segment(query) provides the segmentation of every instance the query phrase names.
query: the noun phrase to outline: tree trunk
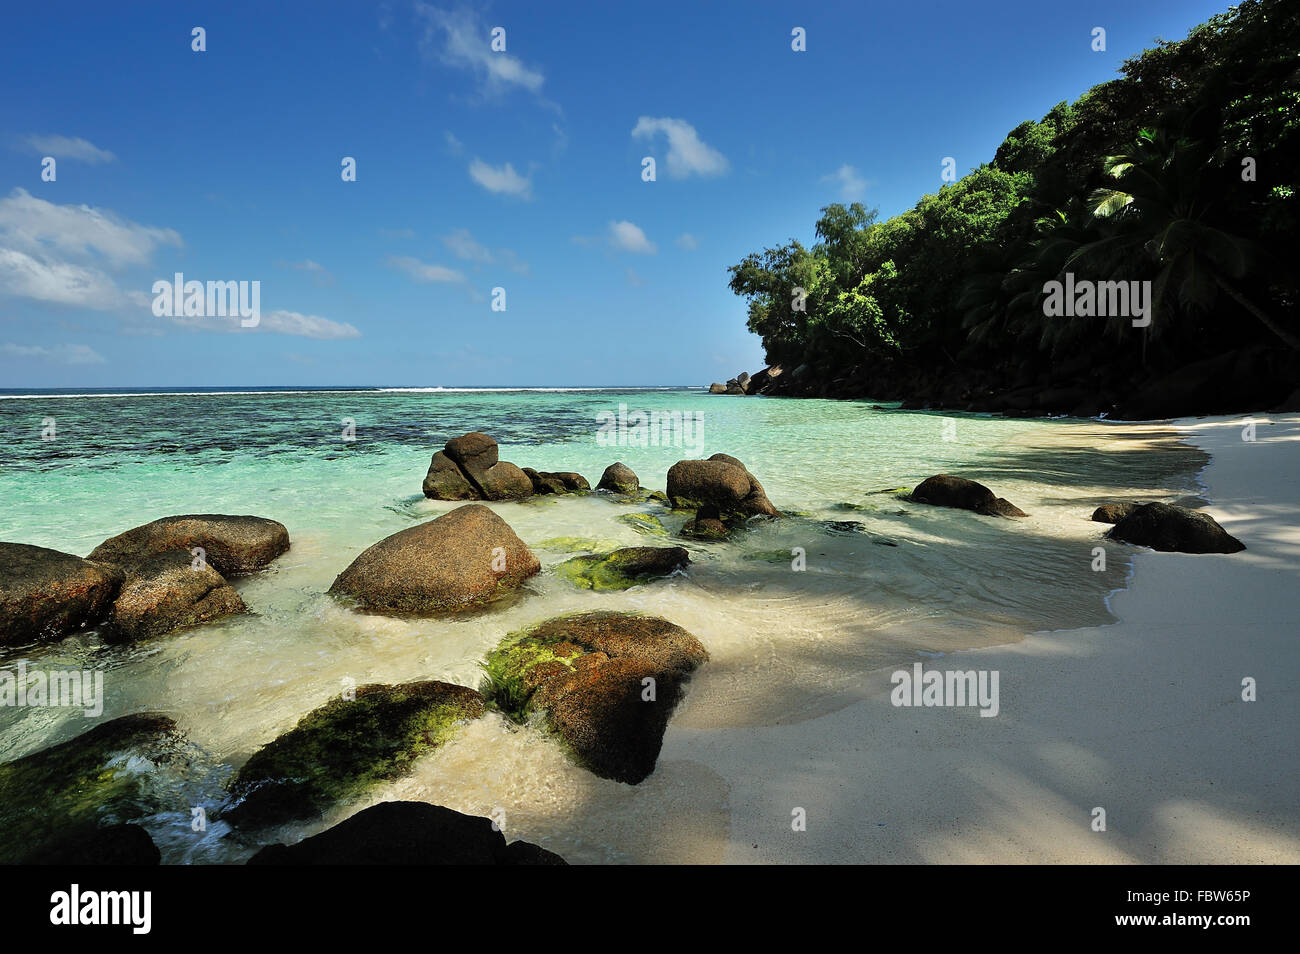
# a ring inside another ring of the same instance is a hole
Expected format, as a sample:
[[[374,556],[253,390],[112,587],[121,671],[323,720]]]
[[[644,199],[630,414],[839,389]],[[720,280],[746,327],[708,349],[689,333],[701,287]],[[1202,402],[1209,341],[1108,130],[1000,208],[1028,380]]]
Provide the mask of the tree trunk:
[[[1278,326],[1272,319],[1239,293],[1224,280],[1218,278],[1217,282],[1231,298],[1255,317],[1293,350],[1300,351],[1300,339]]]

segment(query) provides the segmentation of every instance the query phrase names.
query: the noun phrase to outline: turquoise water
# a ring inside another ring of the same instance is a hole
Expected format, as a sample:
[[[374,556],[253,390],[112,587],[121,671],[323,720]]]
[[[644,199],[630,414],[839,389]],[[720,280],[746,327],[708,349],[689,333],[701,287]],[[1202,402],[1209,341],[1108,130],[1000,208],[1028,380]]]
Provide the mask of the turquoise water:
[[[867,403],[712,396],[696,390],[367,391],[0,397],[0,538],[84,554],[110,535],[170,513],[249,513],[274,518],[289,527],[293,547],[269,571],[235,582],[252,613],[129,647],[107,646],[92,632],[54,644],[0,649],[0,666],[91,667],[106,669],[105,718],[148,707],[174,716],[203,756],[193,769],[172,781],[177,809],[145,820],[169,861],[240,861],[254,848],[216,825],[200,837],[189,830],[190,807],[220,802],[222,780],[250,754],[353,679],[357,684],[435,678],[477,686],[479,660],[505,633],[560,613],[605,606],[658,613],[693,631],[711,650],[673,724],[694,729],[798,721],[847,705],[870,671],[953,649],[1016,640],[1028,632],[1095,624],[1108,618],[1104,597],[1125,582],[1129,563],[1117,548],[1103,573],[1089,567],[1103,527],[1087,520],[1096,504],[1118,498],[1168,499],[1192,491],[1203,458],[1156,427],[877,410]],[[743,459],[778,507],[798,515],[758,526],[726,543],[687,543],[694,564],[685,575],[615,594],[578,591],[549,570],[574,553],[554,538],[578,537],[608,546],[684,542],[643,535],[616,518],[633,510],[656,514],[674,534],[685,517],[596,495],[491,505],[537,551],[545,569],[510,606],[451,620],[398,620],[352,612],[324,594],[334,576],[371,542],[456,506],[424,499],[419,489],[431,456],[448,438],[481,429],[501,442],[501,458],[542,470],[577,470],[594,485],[606,465],[620,459],[656,490],[675,460],[724,452]],[[651,779],[635,788],[594,778],[568,764],[549,741],[489,716],[420,764],[414,775],[374,796],[422,798],[475,814],[506,811],[508,835],[537,841],[576,860],[661,859],[634,834],[651,798],[672,801]],[[910,486],[940,471],[977,478],[1030,513],[1028,520],[1004,521],[904,502],[880,490]],[[64,709],[0,711],[0,759],[15,757],[80,733],[91,724]],[[699,425],[675,446],[603,446],[600,415],[617,415],[624,412],[677,413]],[[268,834],[261,840],[298,837],[320,825]],[[806,552],[807,570],[791,569],[792,549]],[[355,440],[343,440],[344,418],[355,423]]]

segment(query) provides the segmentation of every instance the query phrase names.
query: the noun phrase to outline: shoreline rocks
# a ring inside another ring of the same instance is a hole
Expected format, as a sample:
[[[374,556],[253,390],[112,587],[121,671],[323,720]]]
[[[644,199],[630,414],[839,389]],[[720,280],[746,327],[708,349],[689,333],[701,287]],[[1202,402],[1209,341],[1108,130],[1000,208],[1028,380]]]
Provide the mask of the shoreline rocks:
[[[716,454],[706,460],[683,460],[676,463],[669,469],[667,477],[667,493],[672,509],[698,509],[702,507],[715,507],[721,515],[735,514],[742,517],[759,516],[779,517],[782,513],[770,503],[762,486],[741,461],[726,454]]]
[[[268,518],[246,515],[195,514],[164,517],[132,529],[106,540],[94,549],[87,559],[117,565],[129,564],[173,550],[184,550],[188,555],[195,546],[204,549],[204,560],[222,576],[246,574],[262,569],[290,548],[289,533],[284,525]]]
[[[251,865],[562,865],[566,862],[558,855],[523,840],[507,844],[503,833],[487,818],[471,816],[428,802],[383,802],[360,811],[335,826],[292,845],[277,844],[264,847],[247,862]]]
[[[1106,534],[1107,538],[1166,552],[1176,552],[1196,554],[1219,553],[1229,554],[1246,550],[1245,544],[1226,532],[1210,514],[1157,502],[1139,506],[1121,520]]]
[[[690,564],[689,553],[683,547],[626,547],[603,553],[580,555],[560,564],[556,569],[557,573],[579,586],[597,591],[624,590],[670,574]]]
[[[522,472],[529,478],[532,486],[532,492],[539,495],[581,493],[590,491],[590,485],[583,476],[574,472],[539,472],[531,468],[523,468]]]
[[[1026,513],[1004,498],[997,497],[989,488],[969,479],[940,474],[926,479],[912,491],[910,499],[915,502],[972,511],[983,515],[1003,517],[1028,517]]]
[[[432,499],[453,500],[508,500],[531,496],[534,492],[533,482],[523,470],[512,463],[499,460],[498,442],[482,432],[471,432],[445,442],[444,450],[434,454],[422,487],[424,495]]]
[[[86,560],[71,554],[32,545],[0,542],[0,645],[43,639],[57,639],[103,622],[111,612],[113,603],[126,578],[122,568]]]
[[[467,504],[428,522],[400,531],[372,545],[356,558],[332,583],[329,593],[352,597],[363,610],[383,613],[425,615],[456,612],[488,604],[504,596],[540,570],[540,562],[506,522],[483,504]]]
[[[636,494],[640,489],[639,477],[632,470],[621,462],[615,462],[606,468],[597,484],[597,490],[604,490],[621,494]]]
[[[1127,502],[1105,504],[1096,508],[1091,516],[1091,521],[1111,524],[1115,524],[1131,513],[1141,505],[1137,503]]]
[[[146,558],[125,567],[126,579],[114,602],[110,624],[113,636],[128,639],[153,637],[247,611],[247,606],[237,592],[210,565],[198,564],[185,550],[175,550]]]
[[[606,610],[555,618],[505,640],[486,658],[484,693],[491,703],[518,722],[539,715],[577,763],[602,777],[637,785],[654,771],[666,726],[692,672],[709,657],[706,649],[689,632],[661,618]]]
[[[403,776],[420,755],[443,744],[463,722],[481,717],[486,711],[483,698],[475,690],[434,680],[396,685],[369,685],[358,688],[353,699],[337,697],[305,715],[295,727],[255,752],[233,778],[229,788],[234,804],[220,815],[238,827],[257,827],[316,816],[333,806],[358,797],[374,785]]]

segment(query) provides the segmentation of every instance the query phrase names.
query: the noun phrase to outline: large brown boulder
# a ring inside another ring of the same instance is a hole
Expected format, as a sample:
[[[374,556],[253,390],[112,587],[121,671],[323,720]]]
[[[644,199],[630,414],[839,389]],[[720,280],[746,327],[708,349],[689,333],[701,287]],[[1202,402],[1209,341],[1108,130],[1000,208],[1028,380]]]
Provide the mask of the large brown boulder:
[[[1122,519],[1105,535],[1110,538],[1162,551],[1202,554],[1209,553],[1235,553],[1246,549],[1245,545],[1229,534],[1209,514],[1157,502],[1140,506]]]
[[[277,844],[264,847],[247,862],[252,865],[566,865],[560,856],[527,842],[517,841],[508,845],[502,832],[487,818],[466,815],[444,807],[422,802],[382,802],[355,814],[334,827],[291,845]]]
[[[443,451],[434,455],[423,485],[423,494],[433,499],[463,499],[502,500],[523,498],[534,494],[533,483],[523,470],[510,462],[500,461],[497,442],[487,434],[472,432],[448,441]]]
[[[50,549],[18,543],[0,543],[0,645],[60,637],[103,621],[109,614],[113,601],[126,576],[119,567],[88,561],[73,555]]]
[[[522,722],[540,713],[576,761],[599,776],[635,784],[653,773],[667,725],[691,672],[709,657],[695,636],[664,619],[617,612],[600,611],[553,619],[503,642],[485,661],[487,697],[508,715]]]
[[[366,549],[334,580],[329,592],[354,598],[362,609],[384,613],[426,615],[453,612],[483,605],[502,597],[540,569],[540,562],[504,520],[482,504],[467,504],[433,520],[393,534]]]
[[[290,548],[289,534],[284,525],[276,521],[256,516],[200,514],[165,517],[127,531],[103,542],[88,556],[90,560],[122,565],[172,550],[189,550],[201,546],[206,562],[224,576],[250,573],[264,567]]]
[[[631,469],[621,462],[615,462],[607,467],[603,473],[597,485],[597,489],[623,494],[636,494],[640,488],[639,478]]]
[[[911,498],[914,502],[968,510],[985,515],[1007,517],[1024,517],[1029,516],[1004,498],[997,497],[989,488],[969,479],[947,475],[936,475],[925,480],[912,491]]]
[[[762,486],[739,460],[724,454],[716,454],[707,460],[685,460],[677,462],[669,469],[667,477],[667,493],[673,509],[697,509],[703,506],[716,507],[721,514],[780,516],[780,512],[769,501]]]
[[[185,550],[174,550],[125,565],[127,578],[114,603],[111,624],[117,635],[129,639],[146,638],[243,612],[247,609],[243,600],[224,578],[209,565],[199,562]]]

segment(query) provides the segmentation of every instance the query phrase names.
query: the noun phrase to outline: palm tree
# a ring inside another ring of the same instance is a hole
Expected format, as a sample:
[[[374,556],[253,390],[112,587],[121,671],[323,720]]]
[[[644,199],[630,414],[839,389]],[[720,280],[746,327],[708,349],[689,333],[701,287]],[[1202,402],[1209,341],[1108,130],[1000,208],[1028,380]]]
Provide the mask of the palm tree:
[[[1211,215],[1222,184],[1209,182],[1211,174],[1221,170],[1224,156],[1205,143],[1171,136],[1163,131],[1143,130],[1131,154],[1107,156],[1102,171],[1117,184],[1095,190],[1088,198],[1093,218],[1111,225],[1112,233],[1082,246],[1069,257],[1067,265],[1121,259],[1132,254],[1145,257],[1158,268],[1151,293],[1154,317],[1166,316],[1171,310],[1197,311],[1210,309],[1221,290],[1291,348],[1300,350],[1300,337],[1285,329],[1242,293],[1237,284],[1249,274],[1258,257],[1252,242],[1214,226]]]

